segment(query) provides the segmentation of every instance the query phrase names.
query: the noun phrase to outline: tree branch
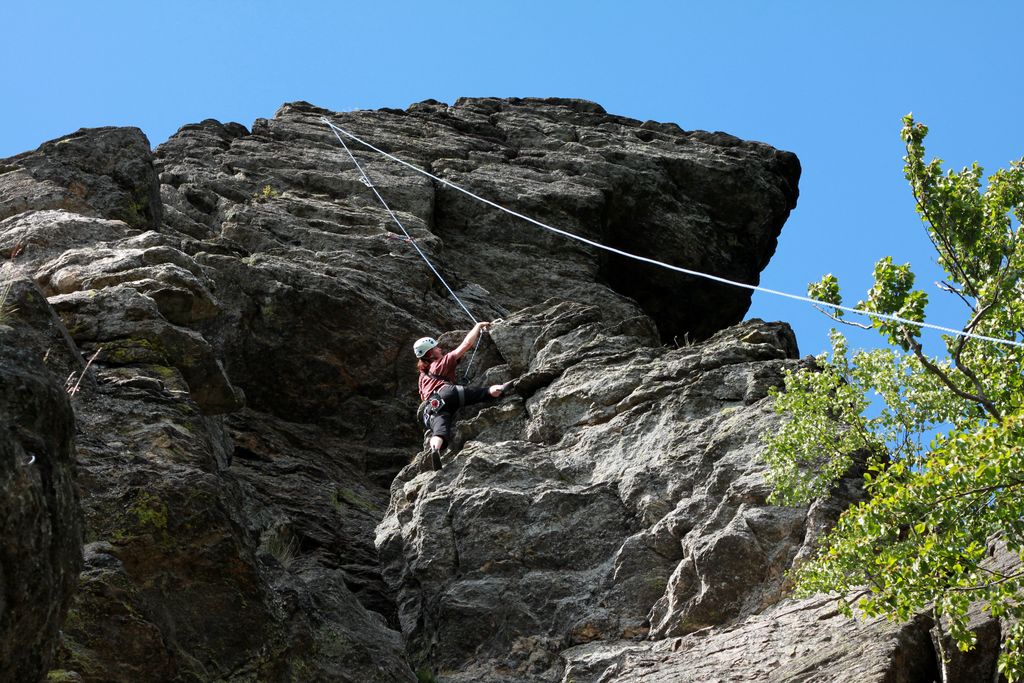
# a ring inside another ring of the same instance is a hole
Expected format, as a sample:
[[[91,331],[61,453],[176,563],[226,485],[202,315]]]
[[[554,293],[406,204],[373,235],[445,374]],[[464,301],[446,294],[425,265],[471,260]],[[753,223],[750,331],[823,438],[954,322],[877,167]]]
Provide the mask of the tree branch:
[[[867,330],[871,329],[871,326],[847,320],[830,313],[816,304],[812,305],[820,312],[826,316],[839,323]]]
[[[958,387],[944,371],[933,363],[924,355],[921,344],[917,342],[905,327],[901,327],[905,339],[917,358],[927,370],[933,374],[955,394],[964,399],[980,404],[998,422],[1002,423],[1002,417],[992,401],[982,395],[971,394]]]
[[[969,307],[973,313],[976,309],[975,306],[968,301],[961,291],[949,283],[944,281],[940,281],[935,283],[939,289],[956,295]]]
[[[999,579],[978,585],[971,586],[953,587],[948,588],[949,591],[958,592],[968,592],[982,590],[990,588],[1024,577],[1024,571],[1022,571],[1008,576],[1004,575]],[[980,569],[985,569],[979,566]]]
[[[949,661],[946,651],[945,644],[945,636],[942,624],[942,614],[933,602],[932,613],[937,633],[935,640],[938,649],[940,669],[940,676],[942,683],[949,683],[949,671],[948,667]]]
[[[970,379],[975,389],[979,396],[985,396],[985,388],[973,370],[966,365],[962,360],[962,353],[966,345],[968,337],[961,337],[955,350],[952,355],[955,367],[967,377]],[[997,298],[980,308],[973,317],[963,329],[964,332],[972,332],[980,322],[984,315],[988,313],[995,305],[997,301],[998,295]],[[995,416],[997,420],[1001,422],[1001,418],[998,413],[994,409],[994,404],[992,404],[992,408],[988,411]]]

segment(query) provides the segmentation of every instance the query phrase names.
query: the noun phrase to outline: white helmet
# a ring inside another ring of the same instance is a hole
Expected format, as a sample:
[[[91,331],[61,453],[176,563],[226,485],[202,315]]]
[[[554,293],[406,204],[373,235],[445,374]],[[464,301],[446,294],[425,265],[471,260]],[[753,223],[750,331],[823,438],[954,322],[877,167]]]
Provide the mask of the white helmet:
[[[413,349],[417,358],[423,358],[424,355],[432,349],[438,346],[438,342],[432,337],[425,337],[418,339],[414,344]]]

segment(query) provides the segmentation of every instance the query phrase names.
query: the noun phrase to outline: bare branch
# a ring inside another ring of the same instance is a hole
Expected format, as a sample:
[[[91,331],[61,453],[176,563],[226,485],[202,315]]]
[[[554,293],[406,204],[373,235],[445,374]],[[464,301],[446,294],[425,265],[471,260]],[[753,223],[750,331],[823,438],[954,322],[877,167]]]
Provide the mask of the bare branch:
[[[835,321],[846,325],[866,330],[872,329],[870,325],[866,325],[861,323],[858,323],[841,318],[829,312],[817,305],[812,305],[821,313]]]
[[[71,383],[75,378],[75,372],[71,374],[66,382],[66,389],[69,396],[74,397],[79,391],[82,380],[85,376],[89,368],[102,350],[103,347],[99,347],[89,359],[85,366],[79,375],[74,385],[72,387]]]
[[[942,281],[938,281],[934,283],[940,290],[954,294],[958,297],[969,307],[973,313],[976,309],[975,306],[968,301],[961,291],[949,283]]]

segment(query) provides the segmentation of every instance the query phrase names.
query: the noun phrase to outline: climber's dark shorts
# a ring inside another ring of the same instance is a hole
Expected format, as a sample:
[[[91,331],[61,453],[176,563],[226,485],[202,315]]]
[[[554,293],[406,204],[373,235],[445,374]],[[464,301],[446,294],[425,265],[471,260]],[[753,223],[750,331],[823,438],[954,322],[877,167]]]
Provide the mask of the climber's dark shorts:
[[[454,385],[444,385],[431,398],[435,396],[441,399],[444,405],[435,411],[427,409],[424,415],[424,424],[431,432],[432,436],[441,437],[447,444],[453,431],[453,427],[457,410],[462,407],[495,400],[488,392],[488,387],[458,387]]]

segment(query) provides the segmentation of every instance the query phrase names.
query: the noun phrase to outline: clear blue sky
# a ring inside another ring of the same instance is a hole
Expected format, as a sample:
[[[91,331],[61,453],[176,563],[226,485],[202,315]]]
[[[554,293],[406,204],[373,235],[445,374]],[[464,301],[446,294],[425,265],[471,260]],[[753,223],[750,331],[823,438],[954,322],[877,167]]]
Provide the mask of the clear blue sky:
[[[864,296],[874,261],[884,255],[913,262],[935,301],[932,254],[901,174],[900,117],[911,111],[932,128],[928,150],[957,168],[977,159],[989,172],[1024,154],[1024,95],[1020,39],[1024,2],[848,2],[763,0],[704,2],[587,1],[451,2],[99,2],[93,3],[36,1],[4,4],[0,120],[0,157],[13,155],[85,126],[128,125],[141,127],[156,147],[184,124],[210,118],[250,125],[255,118],[271,116],[281,103],[302,99],[335,110],[401,106],[429,98],[450,102],[461,96],[559,96],[591,99],[615,114],[677,123],[686,129],[721,130],[798,153],[803,165],[800,202],[783,231],[777,254],[761,278],[764,286],[799,293],[826,271],[839,275],[849,304]],[[804,354],[824,350],[830,321],[806,305],[758,294],[750,315],[792,323]],[[954,305],[929,308],[930,322],[960,327],[963,313]],[[849,331],[854,347],[874,344],[874,334]]]

